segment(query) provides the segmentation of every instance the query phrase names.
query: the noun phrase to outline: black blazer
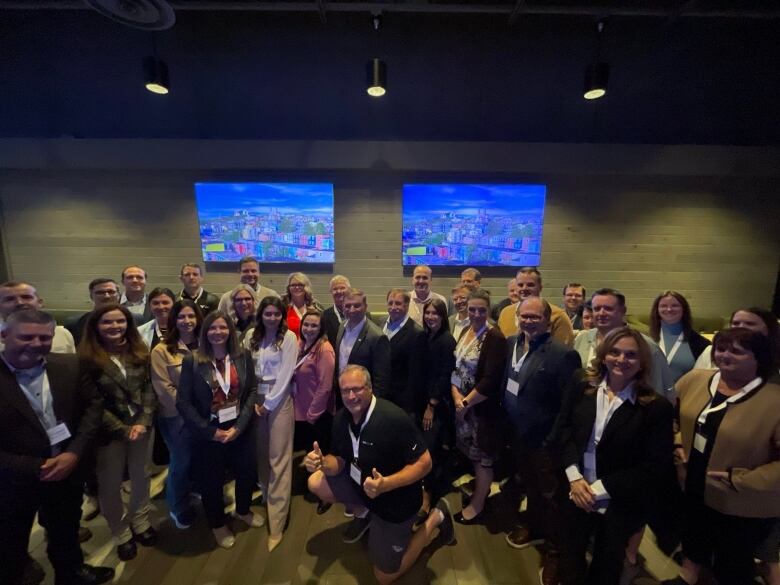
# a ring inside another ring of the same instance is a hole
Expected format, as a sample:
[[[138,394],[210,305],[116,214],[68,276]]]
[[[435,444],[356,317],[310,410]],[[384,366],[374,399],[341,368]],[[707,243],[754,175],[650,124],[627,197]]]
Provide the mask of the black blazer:
[[[564,400],[566,392],[571,391],[574,375],[581,367],[581,360],[577,351],[553,339],[548,332],[532,342],[531,351],[517,374],[511,366],[518,335],[507,338],[506,347],[507,360],[501,387],[501,399],[516,434],[524,444],[531,448],[554,446],[557,442],[562,420],[561,414],[564,402],[569,404],[570,400]],[[519,390],[516,396],[505,390],[510,377],[518,383]]]
[[[197,440],[208,441],[212,439],[218,427],[217,422],[211,420],[212,389],[214,385],[214,370],[211,363],[198,363],[190,353],[183,361],[177,395],[177,408],[187,426]],[[247,350],[243,350],[236,358],[230,357],[239,377],[239,398],[240,412],[235,424],[239,434],[243,433],[251,422],[257,397],[257,380],[251,353]]]
[[[416,322],[410,318],[390,340],[390,376],[389,391],[386,396],[378,395],[391,401],[408,413],[416,412],[423,393],[423,382],[422,371],[425,354],[425,333]]]
[[[13,487],[28,482],[37,482],[41,466],[47,458],[51,457],[51,448],[47,434],[13,375],[4,362],[0,359],[0,498],[12,492]],[[81,462],[94,445],[96,435],[100,427],[103,408],[102,400],[90,378],[86,364],[73,354],[51,354],[47,356],[46,368],[53,400],[53,407],[58,421],[66,423],[72,436],[58,446],[64,451],[75,453]],[[79,477],[75,473],[70,477]]]
[[[337,315],[335,306],[331,306],[324,311],[321,318],[322,326],[330,342],[335,348],[335,344],[340,326],[339,316]]]
[[[423,374],[424,380],[424,390],[421,394],[422,401],[418,406],[418,413],[423,411],[429,399],[435,399],[439,401],[451,402],[451,375],[455,367],[455,360],[454,353],[456,342],[450,331],[441,328],[433,338],[424,337],[426,343]]]
[[[708,346],[711,345],[710,341],[697,332],[696,331],[692,331],[687,340],[691,351],[694,357],[694,359],[698,359],[699,357]]]
[[[673,408],[669,402],[658,395],[653,400],[643,406],[638,399],[634,404],[627,400],[616,410],[606,426],[596,450],[596,464],[599,477],[610,496],[610,509],[639,520],[645,518],[654,503],[655,495],[665,488],[665,483],[673,473]],[[563,440],[562,461],[564,468],[577,463],[582,471],[584,454],[595,423],[596,413],[596,394],[584,394],[589,385],[586,381],[576,382],[575,401],[568,412],[562,434]]]
[[[365,323],[356,340],[348,359],[348,364],[356,364],[367,368],[371,376],[373,392],[380,396],[385,396],[389,393],[390,383],[390,342],[383,332],[370,318],[366,317]],[[340,359],[340,347],[345,329],[343,322],[339,328],[334,347],[335,353],[335,375],[334,388],[338,388],[338,378]]]

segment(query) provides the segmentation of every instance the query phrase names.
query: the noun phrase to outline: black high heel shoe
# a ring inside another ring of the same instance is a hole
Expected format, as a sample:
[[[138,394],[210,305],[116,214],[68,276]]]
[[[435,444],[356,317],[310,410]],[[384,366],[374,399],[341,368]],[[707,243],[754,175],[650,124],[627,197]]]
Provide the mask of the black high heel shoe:
[[[471,519],[465,519],[463,515],[461,511],[453,515],[453,519],[458,523],[462,525],[469,525],[482,524],[484,520],[484,510],[480,512]]]

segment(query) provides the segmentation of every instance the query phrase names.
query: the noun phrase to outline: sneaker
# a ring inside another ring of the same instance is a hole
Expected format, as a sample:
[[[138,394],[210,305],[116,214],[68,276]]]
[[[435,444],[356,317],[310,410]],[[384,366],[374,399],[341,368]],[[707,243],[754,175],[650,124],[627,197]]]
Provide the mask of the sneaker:
[[[343,513],[343,516],[346,518],[353,518],[355,517],[353,512],[346,509],[345,509]]]
[[[368,529],[370,524],[370,514],[368,514],[363,518],[356,517],[347,525],[342,534],[342,542],[350,544],[359,541]]]
[[[559,570],[559,557],[556,555],[551,555],[549,554],[544,557],[542,566],[539,571],[539,579],[540,585],[560,585]]]
[[[439,525],[439,533],[445,545],[449,545],[453,543],[455,539],[454,527],[452,515],[449,505],[446,499],[440,498],[433,509],[440,511],[443,516],[443,520]]]
[[[177,528],[183,530],[189,529],[195,521],[195,514],[192,510],[188,508],[179,514],[175,514],[170,510],[169,515],[172,520]]]
[[[544,543],[544,539],[532,537],[528,528],[522,525],[518,525],[510,532],[506,535],[505,540],[510,547],[520,550],[524,549],[528,547]]]

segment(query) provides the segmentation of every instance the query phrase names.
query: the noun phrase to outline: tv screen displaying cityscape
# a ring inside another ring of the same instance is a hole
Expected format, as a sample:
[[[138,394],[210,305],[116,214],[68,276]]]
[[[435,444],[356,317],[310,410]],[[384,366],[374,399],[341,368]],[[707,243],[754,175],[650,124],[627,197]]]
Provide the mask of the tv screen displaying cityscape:
[[[405,184],[403,190],[403,215],[402,252],[404,265],[523,266],[539,266],[540,260],[546,190],[546,185],[530,184]]]
[[[294,263],[334,263],[333,185],[328,183],[195,183],[195,192],[203,260],[211,262],[234,262],[247,255],[254,256],[261,262]]]

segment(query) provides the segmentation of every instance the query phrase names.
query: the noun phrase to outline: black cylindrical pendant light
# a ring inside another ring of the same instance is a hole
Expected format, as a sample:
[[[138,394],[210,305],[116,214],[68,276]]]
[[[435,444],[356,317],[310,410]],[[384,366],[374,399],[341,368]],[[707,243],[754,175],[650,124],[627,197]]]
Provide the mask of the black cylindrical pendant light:
[[[608,63],[602,62],[598,62],[588,66],[586,71],[583,97],[588,100],[597,99],[603,97],[606,93],[609,74],[609,67]]]
[[[374,58],[367,63],[367,93],[373,97],[380,97],[385,95],[387,87],[387,67],[384,61]]]
[[[166,63],[154,56],[148,56],[143,59],[143,63],[145,86],[148,91],[158,94],[168,94],[170,89],[168,68]]]

